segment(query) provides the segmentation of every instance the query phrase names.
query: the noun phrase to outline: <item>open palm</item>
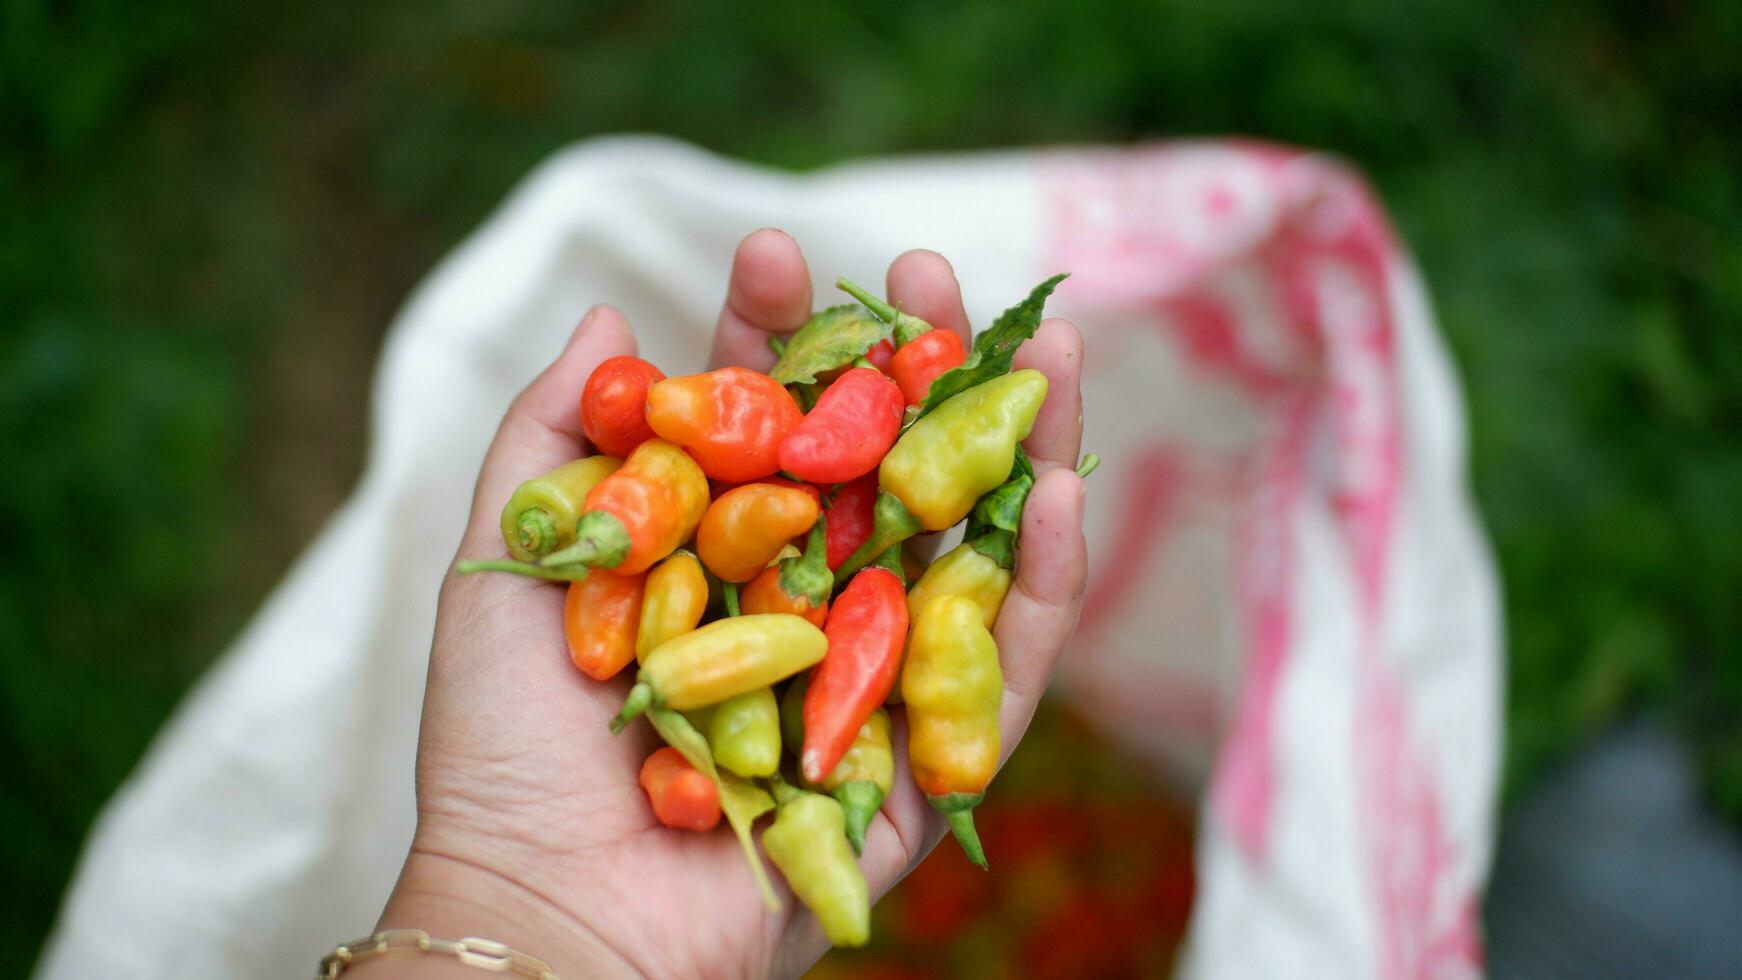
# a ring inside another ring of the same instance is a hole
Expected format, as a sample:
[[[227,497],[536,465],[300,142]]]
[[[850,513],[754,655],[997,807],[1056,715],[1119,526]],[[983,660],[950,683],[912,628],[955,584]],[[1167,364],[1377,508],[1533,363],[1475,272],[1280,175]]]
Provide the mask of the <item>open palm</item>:
[[[766,912],[733,835],[695,834],[659,826],[636,780],[639,765],[659,742],[645,722],[612,737],[606,725],[627,694],[631,672],[600,685],[570,666],[562,630],[563,588],[508,575],[449,576],[441,594],[418,753],[418,830],[404,870],[381,920],[382,928],[416,928],[447,937],[484,935],[541,957],[563,976],[780,976],[799,974],[827,948],[815,919],[785,891],[783,913]],[[1006,686],[1001,721],[1005,753],[1017,743],[1076,621],[1085,574],[1081,482],[1073,471],[1080,442],[1080,338],[1070,323],[1050,319],[1018,353],[1016,366],[1038,368],[1050,379],[1050,393],[1025,446],[1039,477],[1024,515],[1018,575],[995,629]],[[518,483],[590,452],[580,431],[579,392],[598,362],[637,349],[630,327],[618,311],[598,306],[588,313],[557,360],[515,399],[482,465],[461,557],[500,557],[497,511]],[[714,343],[713,364],[769,368],[768,334],[796,330],[811,310],[810,276],[796,242],[766,229],[745,239],[737,253]],[[869,831],[862,865],[874,899],[895,884],[936,844],[946,828],[907,776],[905,723],[895,710],[896,785]],[[969,331],[958,286],[947,261],[918,250],[899,257],[888,271],[890,301],[946,330]],[[383,977],[412,964],[370,963]]]

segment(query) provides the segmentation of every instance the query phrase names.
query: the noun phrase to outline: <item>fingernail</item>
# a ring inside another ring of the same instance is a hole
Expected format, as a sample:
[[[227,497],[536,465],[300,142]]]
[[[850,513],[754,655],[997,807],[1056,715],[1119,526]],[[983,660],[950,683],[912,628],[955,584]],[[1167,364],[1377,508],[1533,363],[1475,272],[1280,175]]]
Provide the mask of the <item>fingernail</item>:
[[[596,304],[587,311],[572,332],[565,348],[573,345],[585,334],[598,315],[600,309]]]

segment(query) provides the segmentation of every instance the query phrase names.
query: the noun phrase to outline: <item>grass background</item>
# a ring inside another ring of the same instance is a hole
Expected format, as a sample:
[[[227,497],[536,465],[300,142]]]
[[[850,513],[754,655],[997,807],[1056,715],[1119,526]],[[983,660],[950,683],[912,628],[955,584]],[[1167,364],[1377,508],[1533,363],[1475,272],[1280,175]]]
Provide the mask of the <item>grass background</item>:
[[[367,381],[383,328],[411,285],[546,154],[590,133],[657,130],[750,160],[803,169],[866,154],[1242,132],[1348,155],[1369,173],[1422,263],[1469,396],[1476,491],[1503,566],[1509,623],[1508,794],[1527,791],[1533,776],[1629,711],[1662,712],[1698,744],[1713,805],[1742,818],[1742,113],[1742,4],[1702,0],[1647,5],[1569,0],[1305,5],[1278,0],[1133,2],[811,5],[402,2],[257,4],[10,1],[0,9],[0,542],[0,945],[32,951],[45,933],[89,822],[197,674],[221,650],[350,487],[361,461]]]

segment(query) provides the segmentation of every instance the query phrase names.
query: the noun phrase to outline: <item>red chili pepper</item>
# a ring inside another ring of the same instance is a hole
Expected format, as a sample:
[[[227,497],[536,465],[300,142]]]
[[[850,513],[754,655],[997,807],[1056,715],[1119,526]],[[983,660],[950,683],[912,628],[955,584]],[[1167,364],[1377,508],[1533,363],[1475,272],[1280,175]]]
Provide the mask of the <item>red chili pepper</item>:
[[[879,487],[877,473],[870,473],[843,485],[836,492],[828,510],[827,539],[827,563],[831,571],[835,570],[869,539],[875,523],[875,506]]]
[[[695,831],[708,831],[717,824],[721,814],[718,789],[715,783],[689,763],[677,749],[667,746],[656,750],[645,760],[639,775],[639,782],[648,796],[657,819],[666,826]]]
[[[581,421],[583,430],[588,439],[601,453],[619,457],[627,456],[634,448],[655,435],[646,420],[647,391],[652,385],[664,379],[665,375],[653,364],[634,356],[623,355],[607,359],[598,366],[585,384],[581,399]]]
[[[899,434],[904,408],[901,389],[874,369],[861,367],[848,371],[825,390],[814,407],[781,443],[779,454],[780,468],[803,480],[825,484],[847,482],[875,469]]]
[[[684,448],[710,478],[731,482],[745,482],[772,475],[780,468],[778,454],[781,443],[804,417],[795,401],[781,384],[765,374],[743,368],[729,367],[697,375],[666,379],[648,389],[645,418],[656,434]]]
[[[960,336],[953,330],[933,329],[905,344],[895,352],[891,366],[891,374],[899,386],[907,405],[920,405],[926,398],[933,380],[945,372],[961,365],[966,359],[966,351]]]
[[[832,605],[824,630],[829,650],[813,672],[804,701],[804,747],[800,758],[805,779],[819,783],[835,768],[871,712],[884,703],[899,672],[908,626],[905,590],[900,577],[882,567],[870,567],[856,574]]]
[[[866,360],[886,376],[890,374],[892,359],[895,353],[895,346],[889,338],[880,341],[869,349],[865,356]]]

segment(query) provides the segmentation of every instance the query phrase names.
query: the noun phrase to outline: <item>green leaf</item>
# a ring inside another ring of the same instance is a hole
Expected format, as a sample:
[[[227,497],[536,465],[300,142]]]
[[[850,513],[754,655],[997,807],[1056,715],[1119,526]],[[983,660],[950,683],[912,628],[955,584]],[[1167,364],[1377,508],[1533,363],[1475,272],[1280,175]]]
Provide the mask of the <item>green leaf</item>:
[[[774,808],[774,800],[766,791],[729,773],[723,774],[715,765],[707,741],[680,712],[656,706],[648,711],[648,718],[667,744],[678,750],[690,763],[715,783],[718,789],[722,811],[739,842],[766,906],[771,912],[778,912],[782,905],[771,885],[752,838],[751,829],[756,819]]]
[[[967,541],[968,546],[997,563],[1002,569],[1013,570],[1015,566],[1016,536],[1012,532],[997,528],[987,528]]]
[[[971,514],[972,525],[995,528],[1015,533],[1020,531],[1021,520],[1026,501],[1034,483],[1033,477],[1026,475],[1017,475],[980,498],[976,503]]]
[[[785,350],[769,374],[783,385],[815,383],[817,375],[849,364],[879,342],[889,337],[891,328],[859,304],[845,304],[818,311],[787,341]]]
[[[979,384],[1010,372],[1015,351],[1025,341],[1033,336],[1041,320],[1046,300],[1067,274],[1058,274],[1037,285],[1025,299],[999,316],[990,327],[975,338],[973,347],[963,364],[941,375],[934,380],[923,403],[904,420],[904,430],[951,397]]]
[[[1013,535],[1020,530],[1020,521],[1027,497],[1037,477],[1031,461],[1019,444],[1015,450],[1012,468],[1005,482],[989,491],[978,500],[970,513],[964,534],[964,540],[971,540],[991,530],[1006,530]]]
[[[997,562],[1003,569],[1014,569],[1016,541],[1027,498],[1035,482],[1035,470],[1025,452],[1018,445],[1008,480],[981,497],[971,512],[963,538],[969,546]]]

